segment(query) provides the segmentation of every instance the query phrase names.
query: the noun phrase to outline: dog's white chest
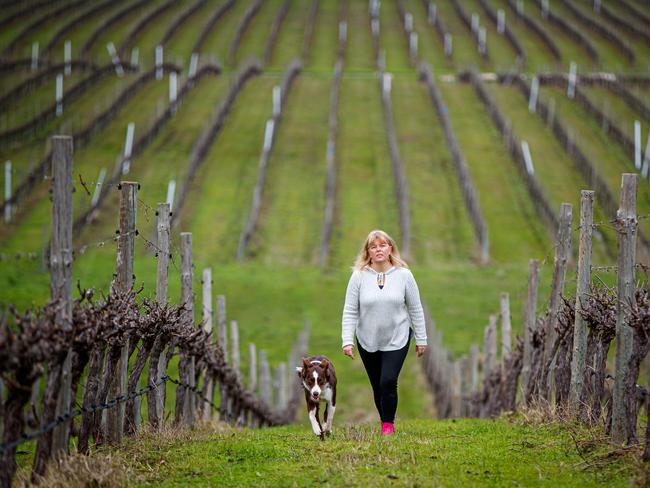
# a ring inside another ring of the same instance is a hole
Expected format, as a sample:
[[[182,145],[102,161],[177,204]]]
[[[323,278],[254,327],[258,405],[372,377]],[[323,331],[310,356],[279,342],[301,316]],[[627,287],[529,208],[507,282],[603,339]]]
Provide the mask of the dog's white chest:
[[[324,387],[320,399],[320,401],[324,401],[330,403],[331,403],[332,399],[332,389],[329,384]]]

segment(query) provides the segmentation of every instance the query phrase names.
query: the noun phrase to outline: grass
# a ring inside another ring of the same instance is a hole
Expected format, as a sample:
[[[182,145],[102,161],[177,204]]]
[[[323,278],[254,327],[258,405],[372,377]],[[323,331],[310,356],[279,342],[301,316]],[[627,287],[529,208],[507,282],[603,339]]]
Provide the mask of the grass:
[[[109,479],[117,486],[147,486],[151,484],[162,486],[308,486],[319,484],[330,486],[556,486],[592,486],[599,484],[616,487],[642,481],[647,475],[646,469],[633,460],[636,451],[611,451],[603,439],[573,425],[569,428],[556,422],[541,424],[527,421],[520,416],[492,421],[473,419],[439,421],[423,420],[398,422],[396,435],[387,439],[378,435],[376,423],[343,424],[335,422],[333,435],[322,442],[315,439],[303,414],[298,425],[257,430],[240,429],[214,424],[192,431],[168,430],[159,435],[146,432],[126,442],[122,449],[102,448],[88,458],[74,456],[47,479],[50,485],[75,483],[98,484]],[[337,412],[344,407],[340,402]]]
[[[414,79],[405,79],[401,77],[395,79],[392,100],[396,133],[409,189],[413,258],[420,265],[434,266],[444,260],[467,260],[472,257],[476,240],[465,206],[456,174],[436,113],[426,87]]]
[[[0,47],[2,50],[21,34],[22,31],[38,19],[47,14],[61,7],[61,4],[57,3],[44,6],[44,7],[12,21],[8,24],[3,26],[0,32]],[[19,53],[19,51],[20,41],[14,49],[14,55]],[[30,49],[29,54],[31,57],[31,42],[24,40],[20,42],[29,42]],[[45,47],[42,43],[39,47],[39,53]]]
[[[338,44],[338,38],[340,6],[333,2],[319,2],[316,24],[314,28],[312,44],[307,63],[306,69],[313,71],[324,72],[329,73],[333,68],[335,62],[336,52]],[[276,49],[279,53],[280,48]]]
[[[528,110],[528,103],[517,88],[490,84],[488,88],[504,116],[511,121],[516,134],[521,141],[527,141],[531,151],[536,176],[553,205],[554,209],[559,213],[560,203],[567,202],[573,204],[574,227],[579,223],[580,193],[575,189],[580,188],[588,189],[589,183],[584,180],[576,168],[571,158],[564,150],[551,131],[537,114],[531,114]],[[608,255],[607,251],[602,244],[596,244],[593,254],[595,260],[604,260]],[[606,216],[598,205],[595,210],[594,221],[606,220]],[[615,253],[616,236],[607,231],[607,235],[610,239],[610,252]],[[573,246],[576,253],[578,246]]]
[[[390,159],[386,141],[380,97],[380,89],[378,81],[348,78],[344,75],[341,83],[339,109],[339,133],[337,145],[337,197],[329,263],[334,268],[342,268],[352,265],[353,260],[368,233],[374,228],[382,228],[399,241],[396,200]]]
[[[471,35],[468,29],[463,23],[451,2],[437,2],[438,10],[438,15],[440,16],[448,31],[452,36],[452,54],[456,70],[460,70],[465,69],[471,66],[475,66],[481,69],[490,69],[489,64],[483,60],[478,51],[477,41]]]
[[[289,3],[289,8],[284,19],[272,50],[269,62],[269,69],[283,70],[293,58],[299,58],[302,54],[305,32],[311,9],[311,2],[298,0],[294,0]],[[319,4],[319,10],[322,11],[323,6]],[[318,23],[318,12],[316,19]]]
[[[235,66],[239,65],[243,60],[252,57],[262,60],[269,35],[277,13],[284,0],[269,0],[263,3],[245,29],[235,56]]]
[[[151,22],[144,26],[133,40],[126,46],[125,57],[130,60],[130,53],[133,48],[137,47],[139,51],[139,60],[144,69],[153,67],[155,64],[155,49],[162,39],[169,25],[181,14],[195,3],[195,0],[183,0],[177,2],[161,14],[155,21]],[[166,61],[176,61],[167,54],[163,50],[163,56]]]
[[[202,48],[202,53],[214,57],[218,60],[225,66],[227,61],[229,51],[232,38],[237,27],[250,2],[238,0],[220,19],[215,26],[211,29],[210,33],[206,38]]]
[[[269,162],[260,218],[260,225],[250,244],[249,254],[264,263],[278,263],[295,265],[308,264],[317,265],[322,234],[322,225],[325,201],[326,164],[325,160],[327,131],[323,130],[327,123],[329,107],[329,98],[320,94],[326,93],[331,84],[317,77],[303,75],[296,79],[285,105],[285,115],[279,126],[275,146]],[[287,221],[291,222],[292,232],[286,232]],[[309,103],[311,110],[297,110]]]
[[[554,57],[549,49],[544,45],[542,40],[534,31],[530,30],[521,18],[510,8],[507,0],[492,0],[488,2],[494,12],[500,9],[504,11],[506,20],[506,24],[521,44],[527,56],[525,71],[532,72],[549,71],[562,68],[561,64]],[[530,8],[534,8],[531,4]]]
[[[489,234],[491,258],[497,261],[508,261],[526,259],[533,249],[539,252],[551,245],[549,232],[539,220],[526,189],[510,156],[502,144],[497,145],[493,142],[501,140],[498,132],[471,86],[462,84],[441,84],[440,88],[451,115],[451,122],[479,197],[482,212],[487,224]],[[516,233],[508,232],[507,229],[517,229]],[[492,191],[497,187],[501,191]]]
[[[445,56],[444,51],[444,45],[434,26],[430,25],[427,20],[428,14],[423,2],[419,0],[408,0],[404,2],[406,11],[412,13],[413,17],[414,30],[418,35],[418,53],[420,58],[427,61],[431,65],[432,69],[435,73],[449,72],[452,65]]]

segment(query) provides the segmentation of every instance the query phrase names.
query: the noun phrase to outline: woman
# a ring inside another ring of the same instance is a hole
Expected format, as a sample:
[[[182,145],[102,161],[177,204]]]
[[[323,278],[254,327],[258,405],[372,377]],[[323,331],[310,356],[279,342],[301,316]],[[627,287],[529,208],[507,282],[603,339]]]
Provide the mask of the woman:
[[[354,339],[356,334],[357,346],[373,390],[375,404],[382,422],[382,435],[394,434],[394,419],[397,406],[397,380],[408,351],[410,340],[414,331],[417,357],[421,357],[427,347],[427,339],[423,311],[416,282],[406,263],[401,259],[396,243],[389,235],[380,230],[373,230],[368,236],[356,260],[347,288],[342,320],[342,340],[344,354],[354,359]]]

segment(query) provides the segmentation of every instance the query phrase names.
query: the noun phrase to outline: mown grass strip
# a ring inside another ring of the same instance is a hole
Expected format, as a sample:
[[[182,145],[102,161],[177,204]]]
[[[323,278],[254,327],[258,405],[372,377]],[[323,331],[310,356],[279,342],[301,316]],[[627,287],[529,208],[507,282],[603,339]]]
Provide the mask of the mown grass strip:
[[[399,73],[411,70],[408,42],[403,26],[403,22],[400,18],[398,9],[397,2],[389,2],[381,5],[380,12],[380,22],[379,37],[380,49],[385,52],[385,68],[387,72],[394,72]]]
[[[309,18],[309,14],[312,7],[311,2],[296,0],[292,0],[289,4],[289,8],[286,17],[283,22],[275,43],[273,44],[270,57],[267,64],[269,70],[282,70],[287,66],[291,59],[300,57],[302,54],[305,32]],[[322,8],[321,4],[318,8]]]
[[[344,73],[341,85],[339,117],[338,161],[339,165],[338,194],[338,221],[335,221],[330,255],[332,267],[344,267],[352,264],[364,239],[372,229],[381,228],[396,238],[399,234],[399,228],[393,178],[383,124],[380,100],[380,89],[375,79],[348,79]]]
[[[437,74],[443,72],[449,72],[452,64],[445,56],[443,42],[437,32],[436,27],[428,23],[428,13],[422,0],[405,0],[403,3],[406,11],[410,12],[413,16],[414,31],[418,33],[418,54],[420,58],[427,61],[432,67],[433,71]]]
[[[482,210],[490,230],[490,255],[495,261],[526,260],[534,250],[542,252],[549,244],[549,235],[543,224],[539,220],[524,186],[506,150],[500,145],[492,144],[500,138],[470,85],[461,83],[443,84],[439,85],[450,112],[453,127],[465,157],[475,185],[480,197]],[[499,192],[492,191],[495,188],[501,188]],[[510,230],[519,229],[516,234]]]
[[[205,161],[197,172],[189,189],[180,218],[180,229],[193,231],[194,253],[197,260],[210,263],[214,266],[231,260],[235,257],[239,236],[244,225],[257,172],[257,164],[263,140],[265,122],[271,110],[271,99],[272,87],[278,80],[266,77],[249,80],[237,97],[218,138],[214,141],[205,157]],[[213,247],[215,242],[221,243],[218,247]]]
[[[157,104],[167,99],[168,80],[152,81],[142,90],[137,98],[132,99],[101,131],[94,135],[91,143],[84,147],[75,151],[74,158],[74,172],[75,182],[79,181],[79,174],[85,182],[94,182],[102,166],[111,170],[115,161],[123,151],[126,126],[131,121],[135,122],[136,131],[144,129],[153,121]],[[42,197],[47,195],[47,185],[39,185],[35,191],[41,197],[25,213],[20,225],[0,244],[5,253],[17,250],[26,250],[39,251],[49,239],[50,212],[50,200]],[[86,206],[88,197],[81,187],[73,196],[74,212],[76,215]]]
[[[184,22],[180,25],[170,38],[166,41],[165,48],[170,58],[183,60],[183,66],[193,52],[201,52],[201,40],[204,36],[209,35],[209,23],[211,23],[214,16],[218,16],[216,23],[218,23],[221,18],[232,3],[227,0],[208,0]]]
[[[370,29],[370,18],[367,10],[368,6],[362,2],[351,2],[348,7],[347,22],[347,28],[348,44],[345,61],[346,71],[365,71],[372,70],[375,65],[375,59]],[[386,4],[381,8],[386,8],[390,4]]]
[[[596,165],[597,170],[607,183],[614,194],[617,195],[621,180],[621,173],[630,172],[634,164],[619,145],[613,144],[606,134],[602,130],[594,118],[582,107],[576,102],[572,101],[566,97],[566,93],[562,89],[553,87],[543,87],[540,91],[540,95],[547,101],[553,99],[556,106],[556,112],[568,125],[571,129],[574,141]],[[640,179],[638,189],[637,208],[640,213],[650,212],[650,185]]]
[[[438,15],[440,15],[452,37],[453,49],[453,60],[457,71],[469,68],[471,66],[477,66],[483,69],[490,67],[480,56],[476,43],[460,19],[451,2],[436,2],[438,9]]]
[[[249,3],[243,0],[236,0],[233,6],[227,9],[207,36],[202,44],[199,52],[203,55],[211,56],[225,65],[227,59],[231,41],[242,15],[245,13]]]
[[[557,141],[548,127],[537,115],[529,113],[527,101],[518,93],[517,88],[498,84],[488,84],[488,88],[502,112],[512,123],[513,127],[520,139],[528,142],[531,152],[536,176],[554,205],[558,212],[562,202],[572,203],[574,210],[574,219],[580,215],[575,213],[580,204],[580,189],[589,189],[589,183],[585,182],[562,147]],[[610,258],[615,249],[615,236],[607,229],[598,229],[609,237],[609,251],[604,243],[595,239],[593,253],[595,262],[603,262]],[[607,219],[606,214],[597,202],[595,207],[594,218],[596,222]],[[577,251],[577,245],[573,249]]]
[[[396,132],[404,164],[408,184],[412,219],[412,260],[420,266],[429,266],[444,260],[468,260],[472,257],[475,239],[448,149],[439,123],[433,109],[421,110],[431,103],[425,87],[413,79],[396,78],[394,82],[393,103]]]
[[[307,71],[316,71],[329,73],[334,65],[336,54],[336,47],[338,43],[338,33],[341,7],[336,2],[320,1],[318,9],[317,22],[315,27],[311,50],[305,69]]]
[[[324,161],[327,132],[323,130],[328,118],[328,98],[320,95],[328,90],[330,84],[328,81],[302,75],[296,79],[284,109],[283,120],[279,127],[267,174],[267,182],[262,203],[259,228],[250,243],[248,254],[263,263],[285,264],[294,266],[307,265],[317,265],[321,227],[325,197],[325,166]],[[287,232],[287,222],[291,222],[291,231]],[[304,110],[307,105],[310,109]]]

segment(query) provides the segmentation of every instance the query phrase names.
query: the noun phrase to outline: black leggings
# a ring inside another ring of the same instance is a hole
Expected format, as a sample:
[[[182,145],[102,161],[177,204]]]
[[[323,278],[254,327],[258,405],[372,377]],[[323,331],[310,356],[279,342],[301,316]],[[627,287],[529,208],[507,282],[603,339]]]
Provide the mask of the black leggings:
[[[407,355],[412,335],[412,329],[409,329],[409,336],[406,344],[402,349],[391,351],[383,351],[369,352],[362,348],[357,338],[358,350],[372,386],[374,397],[374,401],[382,422],[394,422],[398,399],[397,390],[397,380],[405,359]]]

